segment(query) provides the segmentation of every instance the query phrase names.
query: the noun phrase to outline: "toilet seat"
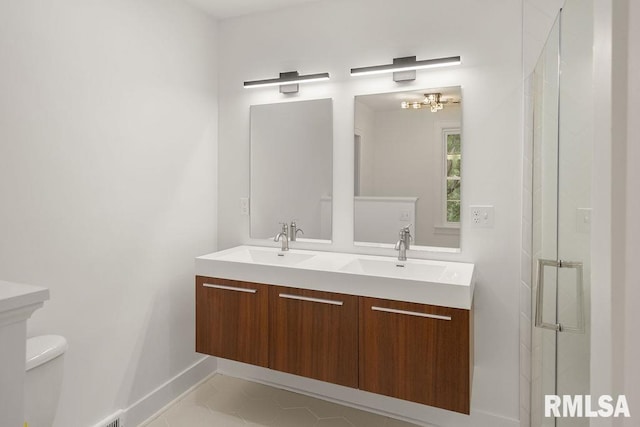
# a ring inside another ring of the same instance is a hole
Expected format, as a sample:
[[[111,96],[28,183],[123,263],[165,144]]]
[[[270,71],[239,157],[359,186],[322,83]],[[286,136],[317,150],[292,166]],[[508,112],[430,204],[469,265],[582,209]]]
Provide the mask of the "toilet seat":
[[[43,335],[27,339],[26,348],[26,372],[45,363],[65,353],[68,347],[67,341],[64,337],[57,335]]]

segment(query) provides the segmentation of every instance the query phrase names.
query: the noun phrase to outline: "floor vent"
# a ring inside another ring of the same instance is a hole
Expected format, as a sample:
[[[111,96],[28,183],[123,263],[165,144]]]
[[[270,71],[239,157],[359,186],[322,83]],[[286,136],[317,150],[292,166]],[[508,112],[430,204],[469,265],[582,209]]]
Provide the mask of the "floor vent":
[[[124,427],[122,419],[126,418],[123,410],[118,410],[92,426],[95,427]]]
[[[112,421],[107,424],[104,425],[104,427],[122,427],[121,423],[119,418],[116,418],[116,419]]]

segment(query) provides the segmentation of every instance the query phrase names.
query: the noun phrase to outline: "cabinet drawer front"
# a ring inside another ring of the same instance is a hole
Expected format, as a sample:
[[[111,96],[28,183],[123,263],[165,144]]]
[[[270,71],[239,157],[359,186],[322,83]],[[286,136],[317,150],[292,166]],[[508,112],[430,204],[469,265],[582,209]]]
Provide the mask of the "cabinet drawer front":
[[[196,277],[196,351],[229,359],[266,367],[268,366],[268,286],[266,285],[205,277]]]
[[[272,369],[352,387],[358,387],[358,338],[358,297],[347,295],[282,287],[271,288],[270,311],[270,365]]]
[[[443,307],[362,297],[360,301],[360,347],[359,352],[360,364],[360,389],[464,413],[469,413],[470,373],[470,360],[469,311]]]

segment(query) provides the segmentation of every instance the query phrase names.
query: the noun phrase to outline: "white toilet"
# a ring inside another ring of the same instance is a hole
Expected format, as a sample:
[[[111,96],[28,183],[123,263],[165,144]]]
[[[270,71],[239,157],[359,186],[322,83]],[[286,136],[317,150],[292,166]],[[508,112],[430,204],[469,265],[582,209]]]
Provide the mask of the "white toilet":
[[[25,420],[29,427],[51,427],[53,423],[58,404],[63,375],[64,355],[68,346],[65,337],[54,335],[44,335],[27,339],[26,348],[26,370],[24,400]]]

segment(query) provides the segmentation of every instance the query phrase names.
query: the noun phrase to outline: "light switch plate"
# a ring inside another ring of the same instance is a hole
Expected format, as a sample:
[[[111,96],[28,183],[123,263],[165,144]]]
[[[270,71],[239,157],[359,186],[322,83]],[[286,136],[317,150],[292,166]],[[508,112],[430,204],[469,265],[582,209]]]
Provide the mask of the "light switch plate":
[[[591,223],[591,218],[592,208],[577,208],[576,213],[576,232],[586,234],[590,233]]]
[[[492,228],[494,225],[494,207],[489,205],[470,205],[470,214],[471,226],[474,228]]]

